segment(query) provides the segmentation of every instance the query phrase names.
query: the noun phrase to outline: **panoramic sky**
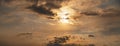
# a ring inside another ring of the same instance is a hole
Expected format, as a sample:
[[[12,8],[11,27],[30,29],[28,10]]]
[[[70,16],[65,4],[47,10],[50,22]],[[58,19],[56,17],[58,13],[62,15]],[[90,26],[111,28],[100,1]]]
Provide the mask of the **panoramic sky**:
[[[0,0],[0,46],[119,46],[120,44],[120,0]]]

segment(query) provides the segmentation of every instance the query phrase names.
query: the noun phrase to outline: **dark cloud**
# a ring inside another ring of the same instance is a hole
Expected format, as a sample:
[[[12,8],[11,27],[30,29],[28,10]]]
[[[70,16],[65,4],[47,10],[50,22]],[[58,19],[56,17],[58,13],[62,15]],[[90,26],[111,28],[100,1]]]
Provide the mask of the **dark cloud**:
[[[85,11],[87,12],[82,12],[79,14],[83,14],[89,16],[98,16],[99,14],[100,13],[89,11]]]
[[[45,6],[49,8],[60,8],[61,7],[60,4],[58,5],[51,3],[46,3]]]
[[[120,25],[119,24],[120,23],[119,19],[120,20],[119,18],[120,16],[117,16],[113,14],[112,15],[110,14],[109,15],[103,16],[104,21],[102,23],[103,23],[103,28],[105,29],[103,31],[100,31],[100,33],[106,36],[107,35],[107,36],[116,35],[117,36],[117,35],[120,35]],[[120,15],[120,14],[119,15]],[[111,16],[110,16],[111,15]]]
[[[36,12],[42,14],[44,14],[53,16],[55,14],[51,11],[49,10],[51,9],[47,9],[43,6],[41,6],[37,7],[33,6],[28,8],[31,9]]]
[[[120,27],[113,27],[115,28],[109,28],[108,30],[101,32],[105,35],[120,35]]]
[[[105,8],[107,9],[103,9],[102,12],[99,13],[103,16],[111,17],[112,16],[120,16],[120,12],[119,14],[120,10],[113,8]]]
[[[120,0],[110,0],[110,3],[117,6],[120,6]]]
[[[95,44],[84,44],[84,45],[80,42],[79,44],[75,43],[70,43],[69,44],[70,40],[75,39],[80,39],[78,37],[72,36],[62,36],[58,37],[54,37],[54,39],[53,40],[48,42],[47,46],[95,46]],[[81,41],[83,39],[86,40],[84,38],[80,37]]]
[[[12,1],[13,0],[0,0],[0,4],[2,5],[4,3],[8,3]]]
[[[105,3],[102,3],[100,6],[100,7],[105,8],[113,7],[119,10],[120,4],[120,0],[109,0]]]
[[[43,0],[45,1],[39,0],[34,0],[33,3],[34,3],[33,6],[29,7],[31,8],[36,12],[49,15],[54,15],[54,13],[50,10],[53,9],[59,9],[61,6],[62,8],[61,3],[65,1],[66,0],[57,0],[59,1],[55,0]],[[40,2],[45,2],[45,4],[41,4]],[[38,5],[39,4],[41,5]]]
[[[33,33],[32,33],[26,32],[28,33],[20,33],[17,35],[16,36],[16,37],[27,38],[28,39],[32,39]]]

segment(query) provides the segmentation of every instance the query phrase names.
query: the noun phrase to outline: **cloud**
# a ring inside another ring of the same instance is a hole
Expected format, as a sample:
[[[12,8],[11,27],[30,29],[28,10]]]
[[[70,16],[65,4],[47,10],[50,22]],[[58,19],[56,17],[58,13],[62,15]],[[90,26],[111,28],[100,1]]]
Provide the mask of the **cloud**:
[[[101,4],[106,2],[106,0],[95,0],[97,1],[91,0],[72,0],[67,4],[69,5],[73,8],[78,9],[82,11],[87,10],[92,10],[96,8],[97,6],[101,5]],[[76,6],[77,6],[77,7],[76,8]]]
[[[85,16],[80,17],[78,21],[81,23],[78,25],[64,25],[66,26],[60,25],[55,24],[57,25],[52,24],[57,21],[55,21],[47,19],[45,19],[46,16],[41,15],[43,14],[37,14],[37,13],[32,11],[28,9],[25,8],[27,7],[21,8],[21,7],[25,3],[21,3],[18,5],[14,4],[15,2],[12,4],[8,4],[13,7],[8,7],[4,6],[0,7],[0,35],[4,36],[5,37],[7,38],[5,40],[9,42],[13,40],[17,42],[14,42],[14,44],[19,45],[23,45],[18,43],[20,42],[21,43],[25,43],[31,41],[31,43],[26,43],[32,46],[31,44],[33,44],[33,46],[44,43],[44,42],[48,42],[47,37],[50,41],[52,39],[48,37],[51,36],[53,38],[52,36],[59,36],[68,34],[72,35],[77,34],[75,35],[86,34],[95,34],[96,32],[95,38],[97,38],[99,37],[99,39],[98,43],[102,44],[101,43],[101,39],[100,41],[101,38],[103,40],[104,38],[102,37],[97,36],[99,32],[102,36],[106,36],[105,37],[105,40],[107,39],[108,41],[105,42],[109,42],[110,38],[109,40],[110,37],[107,37],[113,35],[115,39],[119,39],[117,38],[120,32],[119,30],[120,24],[119,25],[120,21],[120,15],[119,17],[120,13],[118,12],[120,12],[117,7],[114,7],[109,3],[110,6],[108,7],[103,7],[105,8],[98,7],[103,4],[104,4],[102,0],[95,0],[97,1],[93,0],[69,0],[68,2],[66,1],[60,0],[56,2],[55,0],[43,0],[48,3],[44,4],[43,5],[43,6],[51,8],[57,8],[64,6],[69,6],[75,10],[82,11],[86,11],[89,13],[83,13],[87,15]],[[63,43],[65,43],[65,44],[61,44],[61,45],[68,46],[76,46],[80,44],[75,44],[79,42],[76,42],[78,39],[82,40],[79,38],[74,37],[76,38],[75,39],[66,40],[60,40],[61,41],[59,42],[68,41]],[[30,37],[34,38],[29,40],[27,39],[26,41],[22,39],[23,40],[15,40],[19,37],[12,37],[14,36],[11,34],[14,34],[16,36],[16,31],[20,37],[27,37],[27,35],[29,39]],[[12,36],[9,36],[9,39],[6,35],[2,35],[3,34],[12,35]],[[88,16],[90,15],[103,15],[101,16]],[[31,33],[29,34],[30,33],[25,34],[27,33],[23,33],[26,32],[32,32],[32,36],[31,37]],[[68,43],[67,45],[66,43],[70,41],[71,40],[71,42],[73,42],[74,41],[75,43]],[[118,0],[114,1],[114,3],[114,4],[118,4],[119,3],[115,3],[115,2],[120,1]],[[65,39],[62,37],[56,37],[61,39]],[[23,32],[22,34],[19,34],[19,32]],[[19,1],[17,0],[16,3],[18,3]],[[12,6],[13,4],[15,5],[14,7]],[[4,43],[2,44],[8,44],[6,43],[2,42]],[[83,36],[86,38],[84,35],[80,35]],[[112,41],[114,41],[114,39],[112,39]],[[56,43],[52,43],[53,46],[53,44],[56,45],[54,44]],[[95,39],[95,40],[96,41],[98,39]],[[57,43],[59,40],[56,41]],[[47,11],[48,10],[44,11],[47,12]],[[2,32],[3,30],[4,32],[4,33]],[[1,37],[2,38],[4,39],[5,38]],[[55,39],[53,41],[55,42]],[[92,44],[90,45],[95,45],[93,44]],[[8,40],[11,39],[10,41]],[[1,40],[0,42],[2,43]],[[106,3],[105,5],[107,5]],[[74,40],[75,40],[76,40],[75,42]],[[111,43],[112,43],[111,41],[110,41]],[[9,44],[11,44],[10,42]],[[49,42],[48,44],[50,44]],[[117,42],[116,44],[118,44]],[[2,45],[1,43],[0,45]],[[52,25],[49,25],[50,24]],[[37,33],[34,33],[35,32]],[[23,42],[24,41],[26,42]],[[91,41],[90,42],[91,44]],[[27,6],[26,4],[25,7],[26,5]]]
[[[100,31],[101,34],[109,36],[113,35],[117,35],[115,36],[120,35],[120,30],[119,32],[120,28],[120,24],[119,26],[120,20],[119,22],[120,19],[119,18],[120,16],[111,16],[113,17],[106,16],[108,17],[104,17],[106,18],[103,22],[104,27],[103,25],[104,30]]]
[[[114,28],[109,28],[108,30],[101,32],[105,35],[120,35],[120,30],[119,32],[120,28],[120,27],[112,27]]]

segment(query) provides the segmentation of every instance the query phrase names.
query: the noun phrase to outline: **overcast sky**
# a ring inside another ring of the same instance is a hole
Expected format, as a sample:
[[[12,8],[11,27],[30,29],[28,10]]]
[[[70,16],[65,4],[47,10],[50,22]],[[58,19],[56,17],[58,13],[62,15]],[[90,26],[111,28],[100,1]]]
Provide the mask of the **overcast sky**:
[[[24,42],[29,44],[33,43],[33,46],[37,44],[37,45],[41,44],[40,45],[49,41],[55,36],[64,36],[68,35],[77,36],[74,38],[78,39],[79,36],[83,37],[88,40],[87,42],[95,44],[97,46],[101,46],[105,45],[112,46],[119,46],[120,44],[120,11],[120,0],[78,0],[62,1],[57,1],[51,0],[53,1],[47,0],[41,0],[39,1],[49,3],[51,2],[55,4],[56,4],[55,2],[60,2],[58,3],[57,4],[57,6],[63,3],[64,4],[68,4],[64,6],[70,6],[75,10],[77,9],[79,11],[92,11],[97,12],[95,11],[100,11],[98,15],[94,16],[95,15],[87,15],[79,17],[77,21],[80,24],[70,25],[61,25],[57,23],[57,21],[46,18],[48,17],[48,15],[39,13],[34,11],[33,10],[28,8],[29,7],[33,4],[33,2],[21,0],[11,0],[13,1],[8,0],[4,0],[4,3],[0,0],[2,3],[0,5],[0,37],[3,39],[0,39],[0,46],[4,41],[9,43],[3,43],[6,44],[18,44],[22,42],[22,41],[19,39],[22,39],[15,36],[21,33],[33,33],[32,36],[28,36],[33,38],[31,39],[29,39],[23,36],[23,39],[28,39]],[[96,36],[95,38],[89,38],[85,36],[89,34],[92,34]],[[70,40],[74,42],[71,43],[77,43],[74,39]],[[49,8],[54,8],[53,5],[49,5],[52,6]],[[41,5],[46,5],[44,6],[48,7],[48,5],[43,4]],[[83,42],[83,44],[86,43],[86,42]],[[10,42],[15,41],[12,43]],[[102,16],[99,15],[103,14],[102,15]],[[18,41],[17,41],[18,39],[20,40]],[[70,42],[69,40],[68,42]],[[62,8],[62,5],[61,6]],[[90,41],[91,40],[93,41]]]

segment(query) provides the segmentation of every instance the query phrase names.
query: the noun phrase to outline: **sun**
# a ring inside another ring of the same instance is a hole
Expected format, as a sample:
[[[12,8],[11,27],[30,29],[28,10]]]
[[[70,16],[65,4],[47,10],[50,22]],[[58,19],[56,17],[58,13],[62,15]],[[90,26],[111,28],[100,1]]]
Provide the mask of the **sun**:
[[[57,15],[59,23],[64,24],[72,24],[73,22],[71,20],[71,16],[74,14],[72,9],[68,7],[64,7],[60,8],[60,10],[61,11],[57,12]]]
[[[59,21],[61,23],[70,23],[70,21],[67,16],[64,16],[60,18]]]
[[[74,22],[73,17],[75,15],[76,11],[70,7],[68,6],[64,6],[58,9],[52,9],[51,12],[52,10],[55,15],[54,19],[55,18],[56,21],[57,19],[58,23],[63,24],[73,24],[73,20]]]

